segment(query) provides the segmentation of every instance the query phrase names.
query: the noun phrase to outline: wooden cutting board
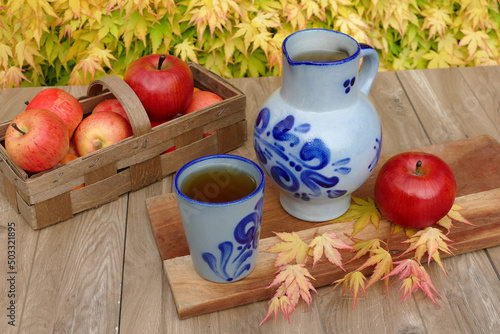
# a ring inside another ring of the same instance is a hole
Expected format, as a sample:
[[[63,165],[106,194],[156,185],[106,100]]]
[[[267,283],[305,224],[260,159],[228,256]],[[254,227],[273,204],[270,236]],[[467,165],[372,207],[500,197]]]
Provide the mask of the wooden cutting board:
[[[146,200],[151,225],[180,319],[212,312],[271,298],[276,289],[265,289],[273,280],[276,269],[273,265],[276,256],[264,251],[279,241],[274,232],[296,232],[305,240],[311,240],[314,234],[334,231],[339,235],[352,234],[353,223],[320,224],[302,221],[289,215],[280,206],[278,188],[267,179],[258,258],[256,267],[250,275],[239,281],[228,284],[220,284],[207,281],[197,275],[192,265],[174,193],[150,198]],[[455,175],[457,182],[457,194],[456,203],[464,208],[459,212],[476,226],[455,222],[449,237],[452,241],[453,251],[455,255],[500,245],[500,144],[488,135],[477,137],[418,148],[410,151],[421,151],[435,154],[448,163]],[[405,251],[408,245],[400,243],[407,239],[403,233],[390,236],[391,227],[388,222],[381,222],[378,229],[369,226],[356,236],[360,239],[378,238],[385,240],[390,237],[390,251],[394,257]],[[325,261],[317,263],[314,269],[308,268],[315,279],[312,282],[315,287],[325,286],[344,276],[345,272]],[[371,177],[352,195],[364,199],[373,198],[373,186],[380,167],[394,154],[381,156],[378,164]],[[345,265],[345,270],[349,272],[359,267],[367,258],[362,258]],[[342,252],[344,264],[355,254]],[[441,253],[441,259],[449,256]],[[403,258],[414,256],[410,253]]]

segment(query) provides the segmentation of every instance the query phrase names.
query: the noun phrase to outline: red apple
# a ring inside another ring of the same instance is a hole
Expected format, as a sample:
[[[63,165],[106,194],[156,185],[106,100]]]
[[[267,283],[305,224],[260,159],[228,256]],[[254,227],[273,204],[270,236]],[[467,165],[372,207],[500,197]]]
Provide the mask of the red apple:
[[[92,114],[82,120],[82,121],[76,130],[74,136],[75,145],[79,156],[85,155],[118,142],[132,135],[132,129],[130,123],[126,121],[123,117],[113,112],[107,111],[103,111],[98,113]]]
[[[114,112],[125,118],[128,122],[130,122],[129,118],[125,110],[121,104],[118,100],[119,99],[109,99],[104,101],[103,101],[96,105],[93,110],[92,113],[97,113],[103,111],[109,111]]]
[[[375,183],[375,199],[382,214],[390,221],[401,226],[409,228],[423,228],[433,225],[446,215],[452,207],[455,199],[456,189],[456,182],[453,172],[445,162],[435,155],[419,152],[405,152],[397,155],[388,160],[381,168]]]
[[[35,109],[46,109],[53,112],[61,118],[66,125],[68,130],[68,137],[71,138],[76,128],[83,118],[83,109],[79,101],[73,96],[64,90],[57,88],[48,88],[39,92],[29,103],[26,108],[26,110]]]
[[[212,92],[208,91],[201,91],[201,90],[193,93],[192,99],[190,104],[187,109],[182,114],[188,114],[190,113],[219,102],[224,99]]]
[[[70,141],[69,145],[69,149],[68,154],[72,154],[73,155],[78,156],[78,152],[77,152],[75,143],[74,138],[71,138]]]
[[[186,62],[172,55],[162,55],[157,54],[142,57],[134,61],[127,69],[124,75],[124,80],[134,91],[143,105],[150,119],[154,121],[171,118],[185,110],[191,102],[194,86],[194,81],[192,73]]]
[[[68,131],[66,126],[59,116],[50,111],[43,109],[30,109],[16,116],[7,129],[5,137],[5,147],[9,156],[15,164],[25,171],[35,173],[49,169],[57,165],[62,158],[66,155],[69,149],[69,144]]]
[[[172,119],[164,119],[166,120],[150,121],[151,125],[151,128],[153,128],[159,125],[167,122],[171,120]]]

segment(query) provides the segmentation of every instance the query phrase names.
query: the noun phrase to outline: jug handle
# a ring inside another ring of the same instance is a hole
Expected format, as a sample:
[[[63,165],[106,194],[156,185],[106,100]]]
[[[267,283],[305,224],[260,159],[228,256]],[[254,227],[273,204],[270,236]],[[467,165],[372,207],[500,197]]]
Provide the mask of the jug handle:
[[[363,59],[362,65],[359,74],[358,89],[360,91],[367,96],[368,96],[370,90],[374,80],[377,74],[379,66],[379,58],[378,54],[375,49],[368,45],[369,44],[359,43],[361,50],[360,55]]]

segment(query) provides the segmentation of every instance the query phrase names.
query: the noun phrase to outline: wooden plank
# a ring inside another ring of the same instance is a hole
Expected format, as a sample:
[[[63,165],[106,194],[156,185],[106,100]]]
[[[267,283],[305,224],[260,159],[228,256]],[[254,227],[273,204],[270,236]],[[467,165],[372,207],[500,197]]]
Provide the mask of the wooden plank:
[[[22,320],[23,311],[26,305],[26,298],[30,282],[29,282],[32,269],[32,265],[35,255],[39,233],[32,230],[30,226],[24,222],[22,217],[13,209],[2,194],[0,194],[0,210],[1,214],[0,225],[0,260],[0,267],[2,271],[0,282],[0,303],[3,312],[0,324],[0,332],[7,334],[22,333],[19,330]],[[7,309],[10,305],[12,301],[15,305],[14,316],[14,327],[7,322],[12,320],[6,316],[11,314]],[[9,280],[12,275],[15,279],[14,284],[14,295],[7,292],[11,291],[11,285]],[[14,252],[9,254],[9,250]],[[14,262],[8,262],[14,260]]]
[[[23,333],[84,331],[99,333],[114,333],[119,323],[121,285],[127,205],[127,196],[122,196],[119,200],[103,206],[98,210],[89,210],[64,222],[39,231],[35,257],[29,265],[31,272],[29,284],[26,293],[19,332]]]
[[[487,114],[492,124],[500,131],[500,114],[498,111],[498,107],[500,104],[500,66],[485,66],[483,67],[465,67],[457,69],[464,78],[473,93]]]
[[[500,132],[492,122],[491,118],[485,111],[460,72],[452,69],[434,69],[430,70],[413,70],[396,72],[412,104],[432,143],[438,143],[460,139],[464,137],[472,137],[487,134],[500,141]]]
[[[275,256],[263,252],[271,245],[277,242],[274,232],[295,231],[304,236],[311,236],[317,232],[334,230],[340,235],[352,233],[352,223],[322,226],[301,221],[286,214],[279,204],[277,187],[272,182],[267,182],[258,263],[253,273],[243,280],[229,285],[214,284],[199,278],[193,269],[174,196],[169,194],[146,200],[151,223],[161,258],[164,262],[165,272],[174,294],[179,315],[182,318],[218,310],[268,298],[270,291],[264,288],[272,279],[275,268],[273,266]],[[443,158],[455,172],[458,186],[456,203],[467,208],[463,213],[466,217],[474,218],[475,228],[465,225],[452,230],[450,237],[454,242],[455,254],[470,252],[500,244],[500,223],[496,219],[500,214],[500,177],[500,144],[487,135],[475,138],[424,147],[416,150],[434,153]],[[315,278],[314,285],[318,287],[329,284],[336,278],[340,278],[343,271],[320,265],[315,270]],[[384,240],[389,234],[390,224],[385,224],[375,231],[366,232],[359,235],[360,239],[378,237]],[[362,198],[373,197],[373,177],[356,194]],[[399,243],[406,238],[402,236],[391,241],[391,251],[395,254],[402,253],[407,246]],[[345,269],[352,270],[360,265],[359,261]],[[386,155],[380,158],[382,163],[392,155]],[[476,162],[469,167],[463,165],[471,161]],[[199,287],[204,291],[194,289],[193,286]]]
[[[383,137],[382,142],[382,153],[397,152],[415,147],[419,147],[430,144],[424,129],[417,116],[397,77],[395,72],[381,73],[377,75],[369,96],[381,120]],[[391,138],[396,138],[399,140],[391,140]]]
[[[171,191],[171,176],[167,176],[163,180],[145,188],[129,193],[127,220],[126,247],[124,256],[123,279],[123,292],[121,302],[121,320],[120,329],[122,333],[176,333],[178,330],[170,331],[164,329],[168,326],[161,323],[164,321],[171,325],[172,323],[164,313],[168,313],[170,300],[169,296],[170,292],[165,277],[162,272],[162,265],[157,253],[155,241],[151,232],[151,227],[147,222],[148,218],[145,203],[147,198]]]

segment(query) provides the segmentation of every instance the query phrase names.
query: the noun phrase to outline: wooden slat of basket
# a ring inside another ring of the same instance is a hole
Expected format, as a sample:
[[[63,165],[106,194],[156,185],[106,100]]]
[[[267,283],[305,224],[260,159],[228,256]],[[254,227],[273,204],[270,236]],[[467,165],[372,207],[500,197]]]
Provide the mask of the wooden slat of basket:
[[[120,196],[132,190],[132,187],[130,177],[130,170],[126,169],[112,176],[90,185],[70,192],[72,205],[74,214],[93,208],[97,207],[115,200]]]
[[[247,135],[246,133],[247,129],[247,124],[245,120],[239,122],[226,127],[222,129],[217,131],[218,141],[218,145],[219,143],[218,149],[219,153],[227,152],[234,149],[238,147],[240,142],[244,141]]]

